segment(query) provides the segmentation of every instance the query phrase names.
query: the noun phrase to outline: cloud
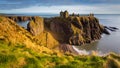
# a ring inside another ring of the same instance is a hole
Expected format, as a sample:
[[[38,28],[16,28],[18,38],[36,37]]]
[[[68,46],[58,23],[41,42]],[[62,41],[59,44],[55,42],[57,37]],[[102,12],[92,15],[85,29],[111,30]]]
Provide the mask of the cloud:
[[[107,14],[120,14],[120,7],[117,6],[120,6],[120,5],[116,5],[110,4],[106,6],[105,4],[95,4],[93,5],[64,5],[50,6],[35,6],[24,8],[19,9],[5,10],[1,10],[0,12],[9,13],[54,13],[58,14],[61,10],[67,10],[71,13],[76,12],[74,13],[86,14],[91,13],[102,14],[106,13]]]
[[[0,0],[0,10],[13,9],[20,8],[24,8],[38,5],[41,6],[48,6],[63,5],[78,5],[85,4],[89,5],[94,4],[102,4],[100,3],[109,4],[120,4],[120,0]]]
[[[3,13],[28,13],[26,12],[33,13],[59,13],[59,11],[63,10],[67,10],[71,12],[70,13],[74,12],[79,13],[92,13],[90,12],[97,13],[120,13],[120,0],[0,0],[0,12]]]

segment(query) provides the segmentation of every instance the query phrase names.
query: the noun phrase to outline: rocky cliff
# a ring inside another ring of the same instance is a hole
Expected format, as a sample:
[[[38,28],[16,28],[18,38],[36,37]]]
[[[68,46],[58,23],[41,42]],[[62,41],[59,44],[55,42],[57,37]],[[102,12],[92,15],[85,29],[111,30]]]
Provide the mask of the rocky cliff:
[[[86,43],[91,43],[93,41],[97,40],[101,38],[101,34],[104,32],[106,32],[103,26],[99,24],[99,20],[93,16],[70,16],[66,18],[60,17],[46,18],[44,19],[40,17],[35,16],[33,17],[29,17],[23,16],[25,17],[21,16],[21,17],[19,16],[17,17],[8,17],[11,19],[17,22],[17,21],[21,21],[30,20],[29,24],[28,22],[27,30],[34,36],[38,36],[41,34],[39,33],[49,32],[55,40],[62,44],[80,45]],[[46,36],[47,38],[47,35]]]
[[[44,22],[43,18],[39,17],[35,16],[37,17],[35,17],[31,20],[30,21],[27,26],[27,30],[33,35],[37,35],[43,32],[44,28]]]
[[[15,38],[16,38],[15,42],[19,41],[21,39],[19,38],[20,36],[22,40],[25,39],[21,37],[24,35],[24,37],[28,37],[29,40],[34,43],[38,45],[43,46],[50,48],[53,48],[57,46],[58,44],[59,46],[59,42],[55,39],[54,40],[54,36],[49,32],[44,29],[45,28],[44,25],[44,19],[42,17],[34,16],[32,17],[31,15],[30,17],[26,16],[10,16],[12,17],[8,16],[4,17],[2,16],[4,20],[5,18],[7,22],[7,20],[13,21],[9,23],[9,21],[5,24],[7,24],[11,27],[12,26],[12,29],[18,29],[19,28],[23,30],[20,30],[22,32],[26,31],[26,32],[21,34],[22,35],[17,34],[19,31],[19,30],[14,30],[16,31],[10,30],[9,31],[7,34],[9,34],[9,32],[13,34],[13,37],[10,39],[13,40]],[[29,19],[29,23],[27,25],[27,30],[16,24],[18,23],[16,22],[19,22],[28,21]],[[11,25],[8,24],[13,23],[13,25],[17,25],[17,26],[16,27]],[[21,18],[28,18],[25,20],[20,20],[18,19],[23,19]],[[17,38],[14,36],[18,35],[17,36],[19,35],[19,37]],[[4,28],[6,27],[4,26],[3,26]],[[1,29],[3,31],[1,32],[5,31]],[[5,33],[1,34],[3,35]],[[26,34],[27,33],[27,36]]]
[[[64,44],[77,45],[81,45],[87,43],[91,43],[93,41],[97,40],[101,38],[101,34],[104,32],[106,32],[104,28],[105,27],[99,24],[99,20],[93,16],[70,16],[66,18],[60,17],[47,18],[43,18],[36,16],[32,17],[29,17],[25,20],[29,20],[30,21],[27,26],[27,30],[29,31],[33,38],[31,39],[34,40],[36,44],[41,45],[43,45],[47,47],[52,48],[56,47],[58,45]],[[9,17],[9,18],[13,20],[13,19]],[[15,20],[14,20],[14,21],[18,22]],[[18,17],[17,18],[18,20]]]
[[[38,35],[37,37],[33,36],[30,32],[20,26],[15,22],[7,17],[1,16],[0,17],[0,43],[2,43],[8,46],[12,46],[13,48],[16,47],[21,47],[21,46],[26,48],[31,49],[34,51],[38,52],[39,53],[43,51],[50,52],[51,52],[51,50],[47,48],[46,49],[45,43],[46,45],[45,39],[46,41],[46,32],[44,32]],[[52,39],[53,42],[54,40],[53,36],[52,38],[50,33],[49,35],[48,33],[49,38],[47,39],[49,40],[50,37],[51,38],[50,41]],[[49,46],[50,44],[53,45],[52,43],[48,43]],[[37,39],[38,41],[38,38],[40,43],[38,43]]]
[[[92,16],[83,16],[79,17],[71,17],[65,18],[57,17],[49,19],[45,19],[45,28],[46,26],[48,30],[49,28],[49,30],[53,35],[56,39],[57,40],[61,43],[65,43],[73,45],[80,45],[86,43],[90,43],[92,41],[97,40],[101,38],[102,30],[102,29],[99,23],[98,19]]]

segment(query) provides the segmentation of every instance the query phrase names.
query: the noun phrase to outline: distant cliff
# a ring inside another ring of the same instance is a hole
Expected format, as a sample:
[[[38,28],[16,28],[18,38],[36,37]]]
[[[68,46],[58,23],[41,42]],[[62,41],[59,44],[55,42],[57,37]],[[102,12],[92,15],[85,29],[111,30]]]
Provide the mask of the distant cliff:
[[[31,20],[34,18],[31,16],[6,16],[9,18],[15,21],[16,22],[21,22]]]

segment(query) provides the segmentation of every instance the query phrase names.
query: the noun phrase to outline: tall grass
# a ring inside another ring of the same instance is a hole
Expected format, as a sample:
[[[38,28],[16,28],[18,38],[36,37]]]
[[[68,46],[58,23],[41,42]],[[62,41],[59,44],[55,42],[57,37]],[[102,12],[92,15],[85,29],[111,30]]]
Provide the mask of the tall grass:
[[[25,47],[27,46],[20,44],[14,44],[16,45],[10,44],[13,46],[10,46],[6,43],[4,41],[0,41],[0,68],[119,68],[120,66],[120,56],[119,56],[115,54],[111,54],[107,56],[103,57],[95,56],[87,56],[81,55],[83,56],[66,55],[58,56],[59,55],[52,53],[54,54],[45,53],[47,52],[39,53],[38,53],[32,49],[28,48]]]

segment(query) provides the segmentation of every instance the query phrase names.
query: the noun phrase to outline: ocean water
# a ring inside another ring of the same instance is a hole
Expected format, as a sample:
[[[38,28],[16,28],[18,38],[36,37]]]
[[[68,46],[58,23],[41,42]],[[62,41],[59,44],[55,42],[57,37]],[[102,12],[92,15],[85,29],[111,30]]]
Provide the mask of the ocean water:
[[[11,16],[38,16],[47,18],[59,16],[59,14],[55,14],[47,13],[19,13],[15,14],[6,14],[4,15]]]
[[[23,22],[17,22],[17,24],[25,28],[26,29],[27,29],[27,25],[29,22],[30,21],[25,21]]]
[[[92,52],[93,51],[95,51],[99,53],[100,54],[106,54],[110,52],[114,52],[115,53],[120,54],[120,30],[118,30],[115,32],[108,31],[112,34],[111,35],[107,35],[103,34],[101,39],[97,41],[90,44],[87,44],[79,46],[73,46],[73,48],[81,54],[88,54]],[[96,16],[99,20],[99,23],[103,25],[108,26],[116,27],[120,29],[120,14],[95,14],[95,18]],[[45,17],[50,18],[48,17],[60,16],[57,14],[19,14],[19,16],[38,16]],[[27,25],[28,21],[24,22],[19,22],[18,24],[25,28],[27,28]]]
[[[108,31],[112,34],[111,35],[107,35],[103,34],[101,39],[95,42],[90,44],[86,44],[81,46],[76,46],[75,49],[76,47],[79,51],[83,51],[83,53],[86,52],[84,53],[88,52],[91,53],[89,52],[95,51],[99,53],[100,54],[106,54],[112,52],[119,54],[120,54],[120,30],[116,30],[118,31],[114,32]],[[119,28],[120,29],[120,15],[118,14],[98,14],[94,16],[97,17],[99,20],[100,24],[102,24],[106,26],[110,26]]]

